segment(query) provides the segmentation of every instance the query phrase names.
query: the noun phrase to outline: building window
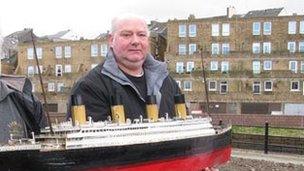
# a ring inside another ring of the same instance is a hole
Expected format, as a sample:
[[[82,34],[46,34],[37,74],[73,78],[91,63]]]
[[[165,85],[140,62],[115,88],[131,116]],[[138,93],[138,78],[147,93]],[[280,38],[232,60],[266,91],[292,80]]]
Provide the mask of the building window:
[[[219,36],[219,24],[212,24],[212,36]]]
[[[289,70],[293,72],[293,73],[297,73],[297,61],[289,61]]]
[[[91,64],[91,69],[95,68],[95,67],[99,65],[97,64]]]
[[[288,34],[296,34],[296,21],[289,21],[288,26]]]
[[[266,54],[270,54],[271,52],[271,43],[269,42],[264,42],[263,45],[263,53]]]
[[[101,56],[105,56],[104,57],[106,56],[108,51],[108,47],[107,44],[101,44],[101,50],[100,48]]]
[[[303,42],[299,42],[299,52],[303,53],[304,51],[304,42],[302,41]]]
[[[299,83],[301,82],[297,81],[291,81],[290,90],[291,91],[300,91],[300,87]]]
[[[181,89],[182,88],[181,85],[181,81],[177,80],[176,81],[176,82],[179,88]]]
[[[219,44],[217,43],[212,43],[212,55],[218,55],[220,53],[219,50]]]
[[[62,76],[62,65],[55,65],[55,72],[56,76]]]
[[[55,90],[55,83],[48,83],[48,92],[54,92]]]
[[[196,52],[197,48],[196,50],[197,47],[196,44],[189,44],[189,55],[195,54],[193,53]]]
[[[272,81],[265,81],[264,84],[264,91],[272,91],[273,83]]]
[[[57,83],[57,92],[63,92],[64,90],[64,83]]]
[[[296,42],[288,42],[288,49],[290,53],[294,53],[296,50]]]
[[[229,69],[229,62],[227,61],[222,61],[221,64],[221,72],[224,73],[228,73]]]
[[[301,73],[304,73],[304,61],[301,61]]]
[[[299,32],[300,34],[304,34],[304,21],[300,21],[300,28]]]
[[[253,35],[260,35],[260,22],[253,22],[252,29],[253,29],[252,32]]]
[[[186,37],[186,25],[179,25],[179,37]]]
[[[259,54],[260,52],[260,43],[253,43],[252,48],[252,52],[255,54]]]
[[[189,37],[196,37],[197,32],[196,27],[196,25],[192,24],[193,25],[189,25]]]
[[[70,58],[71,56],[71,46],[66,46],[64,47],[65,53],[65,58]]]
[[[228,23],[223,23],[222,26],[222,36],[229,36],[230,34],[230,24]]]
[[[253,94],[260,94],[261,92],[261,83],[259,82],[254,82],[253,85]]]
[[[41,65],[39,65],[39,68],[42,75],[43,72],[43,66]],[[35,67],[35,74],[39,74],[38,71],[38,67],[36,65]]]
[[[33,59],[34,55],[34,53],[33,48],[27,48],[27,59]]]
[[[62,47],[61,46],[57,46],[56,48],[55,46],[55,57],[58,58],[62,58]]]
[[[263,34],[266,35],[271,35],[271,22],[264,22],[263,25]]]
[[[34,66],[28,66],[28,71],[27,69],[28,77],[30,77],[34,75]]]
[[[192,81],[184,81],[184,91],[192,91]]]
[[[180,74],[184,72],[184,63],[182,62],[177,62],[176,65],[176,73],[179,73]]]
[[[91,47],[91,56],[94,57],[98,56],[98,45],[96,44],[92,44]]]
[[[42,59],[42,48],[36,48],[37,56],[38,59]]]
[[[228,91],[228,86],[227,81],[223,81],[221,82],[220,83],[220,94],[226,94]]]
[[[217,82],[215,81],[209,81],[209,91],[217,91]]]
[[[229,44],[227,43],[223,43],[222,46],[222,54],[226,55],[229,54],[230,50]]]
[[[253,73],[256,74],[260,74],[260,61],[253,61],[252,68],[253,66]]]
[[[67,73],[71,73],[72,72],[71,65],[65,65],[65,69],[64,72]]]
[[[213,71],[217,71],[218,69],[218,61],[211,61],[210,64],[210,70]]]
[[[179,55],[186,55],[186,45],[184,44],[179,44]]]
[[[272,70],[272,61],[268,60],[266,61],[264,61],[263,68],[265,70]]]
[[[192,72],[194,68],[194,62],[187,62],[186,72],[187,71],[188,72]]]

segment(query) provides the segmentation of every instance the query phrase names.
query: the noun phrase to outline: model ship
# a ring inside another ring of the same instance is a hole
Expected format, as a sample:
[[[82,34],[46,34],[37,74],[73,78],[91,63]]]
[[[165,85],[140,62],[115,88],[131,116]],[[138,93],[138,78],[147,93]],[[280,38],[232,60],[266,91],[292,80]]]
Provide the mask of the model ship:
[[[230,141],[231,131],[231,126],[212,126],[210,117],[199,117],[195,118],[187,114],[183,95],[178,95],[175,99],[175,109],[176,116],[172,118],[166,117],[158,118],[158,111],[154,96],[148,98],[146,107],[148,118],[146,119],[140,116],[138,119],[131,120],[125,118],[122,105],[118,103],[112,106],[111,116],[107,121],[93,122],[91,118],[86,119],[85,109],[79,96],[75,97],[73,101],[72,114],[72,119],[66,122],[52,125],[52,132],[49,126],[41,130],[41,134],[37,135],[33,135],[31,139],[25,140],[10,140],[10,145],[0,146],[0,170],[86,170],[90,171],[99,170],[187,170],[201,170],[207,167],[212,167],[225,163],[230,159],[231,149]]]

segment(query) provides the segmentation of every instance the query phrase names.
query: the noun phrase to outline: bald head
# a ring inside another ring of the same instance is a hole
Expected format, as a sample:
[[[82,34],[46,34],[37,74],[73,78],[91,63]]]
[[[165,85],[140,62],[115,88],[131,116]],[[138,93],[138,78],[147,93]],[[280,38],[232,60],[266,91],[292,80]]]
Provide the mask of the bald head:
[[[126,13],[128,14],[123,14],[113,18],[111,24],[111,30],[110,34],[114,34],[119,28],[122,22],[123,23],[127,21],[135,21],[142,22],[145,27],[145,28],[147,32],[149,37],[149,32],[147,24],[145,20],[141,17],[134,14],[132,14]]]

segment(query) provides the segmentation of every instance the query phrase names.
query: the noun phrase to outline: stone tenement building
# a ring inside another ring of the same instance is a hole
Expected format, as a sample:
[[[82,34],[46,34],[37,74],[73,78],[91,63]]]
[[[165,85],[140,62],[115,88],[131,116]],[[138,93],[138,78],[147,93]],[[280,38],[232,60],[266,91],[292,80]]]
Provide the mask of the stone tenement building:
[[[44,37],[37,40],[36,45],[36,49],[40,67],[44,82],[44,89],[46,93],[49,108],[52,118],[58,118],[59,120],[63,119],[67,110],[67,101],[72,87],[76,80],[85,74],[94,67],[104,60],[108,49],[107,38],[108,34],[104,33],[93,40],[62,40],[56,35],[52,36],[53,38]],[[18,44],[18,65],[15,72],[21,75],[27,75],[33,83],[33,90],[42,103],[43,101],[42,92],[38,75],[38,70],[34,56],[34,51],[32,42]],[[166,49],[165,40],[166,28],[164,23],[152,22],[149,26],[151,33],[150,41],[151,47],[151,53],[157,56],[158,59],[163,60],[164,58],[164,53]],[[60,38],[62,34],[58,34]]]
[[[255,114],[304,114],[304,16],[295,14],[291,15],[283,15],[284,8],[251,11],[244,15],[238,15],[234,14],[234,8],[230,7],[227,10],[227,15],[208,18],[196,18],[191,14],[188,19],[170,20],[167,23],[167,50],[165,56],[165,60],[168,64],[172,74],[178,82],[181,88],[185,93],[191,110],[201,110],[206,111],[205,106],[206,96],[202,74],[202,61],[204,61],[204,65],[206,72],[206,81],[210,104],[208,109],[212,113],[223,113],[238,114],[242,113]]]

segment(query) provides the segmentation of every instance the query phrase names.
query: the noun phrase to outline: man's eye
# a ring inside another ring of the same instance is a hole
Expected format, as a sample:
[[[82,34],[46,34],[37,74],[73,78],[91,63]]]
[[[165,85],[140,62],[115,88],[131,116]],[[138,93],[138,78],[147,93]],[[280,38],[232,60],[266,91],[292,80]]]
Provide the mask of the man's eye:
[[[143,33],[139,34],[140,37],[147,37],[147,35]]]

